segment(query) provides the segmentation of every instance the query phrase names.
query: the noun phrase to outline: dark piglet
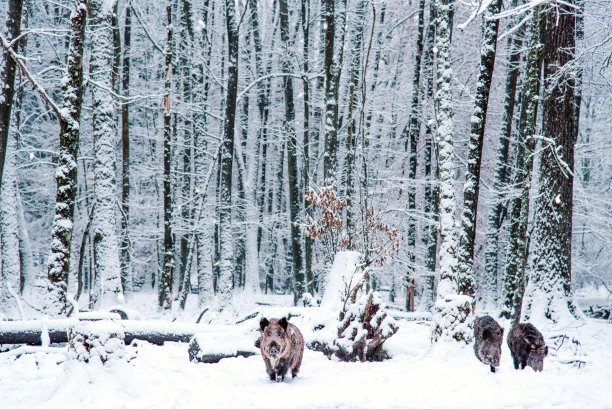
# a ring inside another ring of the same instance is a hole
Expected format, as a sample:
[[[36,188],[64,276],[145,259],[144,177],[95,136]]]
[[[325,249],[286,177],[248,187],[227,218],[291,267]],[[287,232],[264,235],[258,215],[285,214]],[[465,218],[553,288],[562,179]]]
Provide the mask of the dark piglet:
[[[490,365],[491,372],[495,372],[495,368],[499,366],[501,354],[501,345],[503,341],[503,328],[491,317],[489,315],[476,318],[474,325],[474,338],[475,336],[474,350],[476,357],[485,364]]]
[[[543,359],[548,355],[548,348],[545,343],[543,335],[531,324],[525,323],[523,324],[515,324],[510,331],[507,342],[511,352],[515,369],[523,369],[528,365],[535,371],[543,371]]]
[[[268,320],[264,317],[260,322],[260,328],[262,333],[260,343],[260,350],[266,366],[266,370],[271,379],[281,383],[287,372],[291,371],[292,377],[296,377],[300,368],[304,349],[304,342],[302,334],[295,325],[288,323],[286,318]]]

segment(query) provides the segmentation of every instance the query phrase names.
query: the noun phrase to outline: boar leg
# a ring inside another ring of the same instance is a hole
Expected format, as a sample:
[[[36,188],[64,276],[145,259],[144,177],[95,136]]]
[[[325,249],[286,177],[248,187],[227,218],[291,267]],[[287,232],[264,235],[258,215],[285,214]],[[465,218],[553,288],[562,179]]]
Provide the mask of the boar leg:
[[[495,367],[492,365],[490,365],[490,371],[493,373],[495,373]]]

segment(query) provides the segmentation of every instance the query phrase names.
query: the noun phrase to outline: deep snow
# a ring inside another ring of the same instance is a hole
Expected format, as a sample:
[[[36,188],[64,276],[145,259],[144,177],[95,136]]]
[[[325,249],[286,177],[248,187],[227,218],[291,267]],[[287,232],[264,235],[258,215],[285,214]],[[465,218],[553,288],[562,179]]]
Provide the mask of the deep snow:
[[[544,363],[544,372],[536,373],[529,368],[522,371],[514,371],[510,354],[504,339],[501,364],[497,373],[493,373],[474,356],[472,346],[459,347],[455,344],[440,344],[432,347],[430,343],[430,322],[398,320],[401,329],[386,344],[393,358],[380,363],[343,363],[329,360],[320,353],[306,350],[299,377],[278,384],[268,379],[261,356],[222,359],[218,364],[196,364],[188,361],[187,344],[167,343],[162,347],[142,342],[126,348],[126,355],[137,356],[129,362],[113,361],[105,366],[87,364],[67,359],[64,348],[55,353],[41,352],[17,357],[10,353],[0,354],[0,407],[10,409],[35,408],[98,408],[102,409],[137,408],[405,408],[569,408],[612,409],[612,325],[600,320],[588,320],[578,330],[586,364],[581,369],[561,362],[563,355],[555,356],[554,350]],[[322,310],[298,309],[306,315],[291,320],[299,326],[307,327]],[[295,309],[276,306],[264,308],[272,315]],[[302,328],[307,341],[314,333],[308,328]],[[257,318],[241,325],[257,326]],[[144,316],[150,315],[141,308]]]

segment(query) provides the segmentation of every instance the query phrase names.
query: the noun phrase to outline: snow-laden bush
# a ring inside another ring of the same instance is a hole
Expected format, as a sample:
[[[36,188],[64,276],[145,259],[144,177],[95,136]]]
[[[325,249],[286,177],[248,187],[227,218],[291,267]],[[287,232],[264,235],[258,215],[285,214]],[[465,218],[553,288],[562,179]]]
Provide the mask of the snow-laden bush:
[[[79,321],[68,328],[68,341],[69,345],[68,354],[69,358],[83,362],[95,364],[104,364],[109,361],[115,359],[123,360],[126,356],[123,328],[118,324],[111,321]]]
[[[385,312],[386,305],[382,301],[378,292],[371,291],[366,294],[362,294],[355,302],[349,302],[338,327],[338,337],[334,343],[336,348],[335,355],[343,361],[380,361],[388,356],[382,347],[386,340],[397,332],[398,327],[394,319]]]
[[[473,313],[474,303],[473,298],[468,296],[456,294],[447,294],[443,297],[439,297],[435,304],[435,311],[433,321],[433,329],[432,337],[433,341],[454,339],[456,341],[461,341],[467,344],[471,342],[473,338],[473,325],[474,317]]]
[[[357,252],[339,252],[336,256],[327,280],[322,300],[321,307],[329,310],[336,318],[325,324],[336,329],[333,340],[317,340],[310,344],[312,348],[323,352],[329,357],[334,356],[343,361],[378,361],[387,357],[383,347],[384,341],[397,332],[398,327],[394,319],[386,313],[386,306],[378,292],[365,290],[364,286],[369,276],[369,272],[362,260],[361,254]]]

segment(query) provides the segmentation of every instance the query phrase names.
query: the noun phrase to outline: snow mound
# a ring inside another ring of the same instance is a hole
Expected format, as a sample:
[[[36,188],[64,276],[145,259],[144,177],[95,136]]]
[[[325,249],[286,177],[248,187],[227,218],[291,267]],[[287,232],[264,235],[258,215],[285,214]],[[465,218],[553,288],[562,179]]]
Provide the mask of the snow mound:
[[[68,334],[68,357],[73,360],[100,365],[114,359],[124,359],[125,355],[124,331],[120,325],[111,321],[81,321],[69,327]]]
[[[342,299],[345,292],[345,287],[353,278],[357,271],[357,267],[360,261],[361,253],[353,251],[343,251],[336,254],[333,264],[326,280],[325,288],[321,303],[321,307],[336,311],[340,311],[342,304]]]

